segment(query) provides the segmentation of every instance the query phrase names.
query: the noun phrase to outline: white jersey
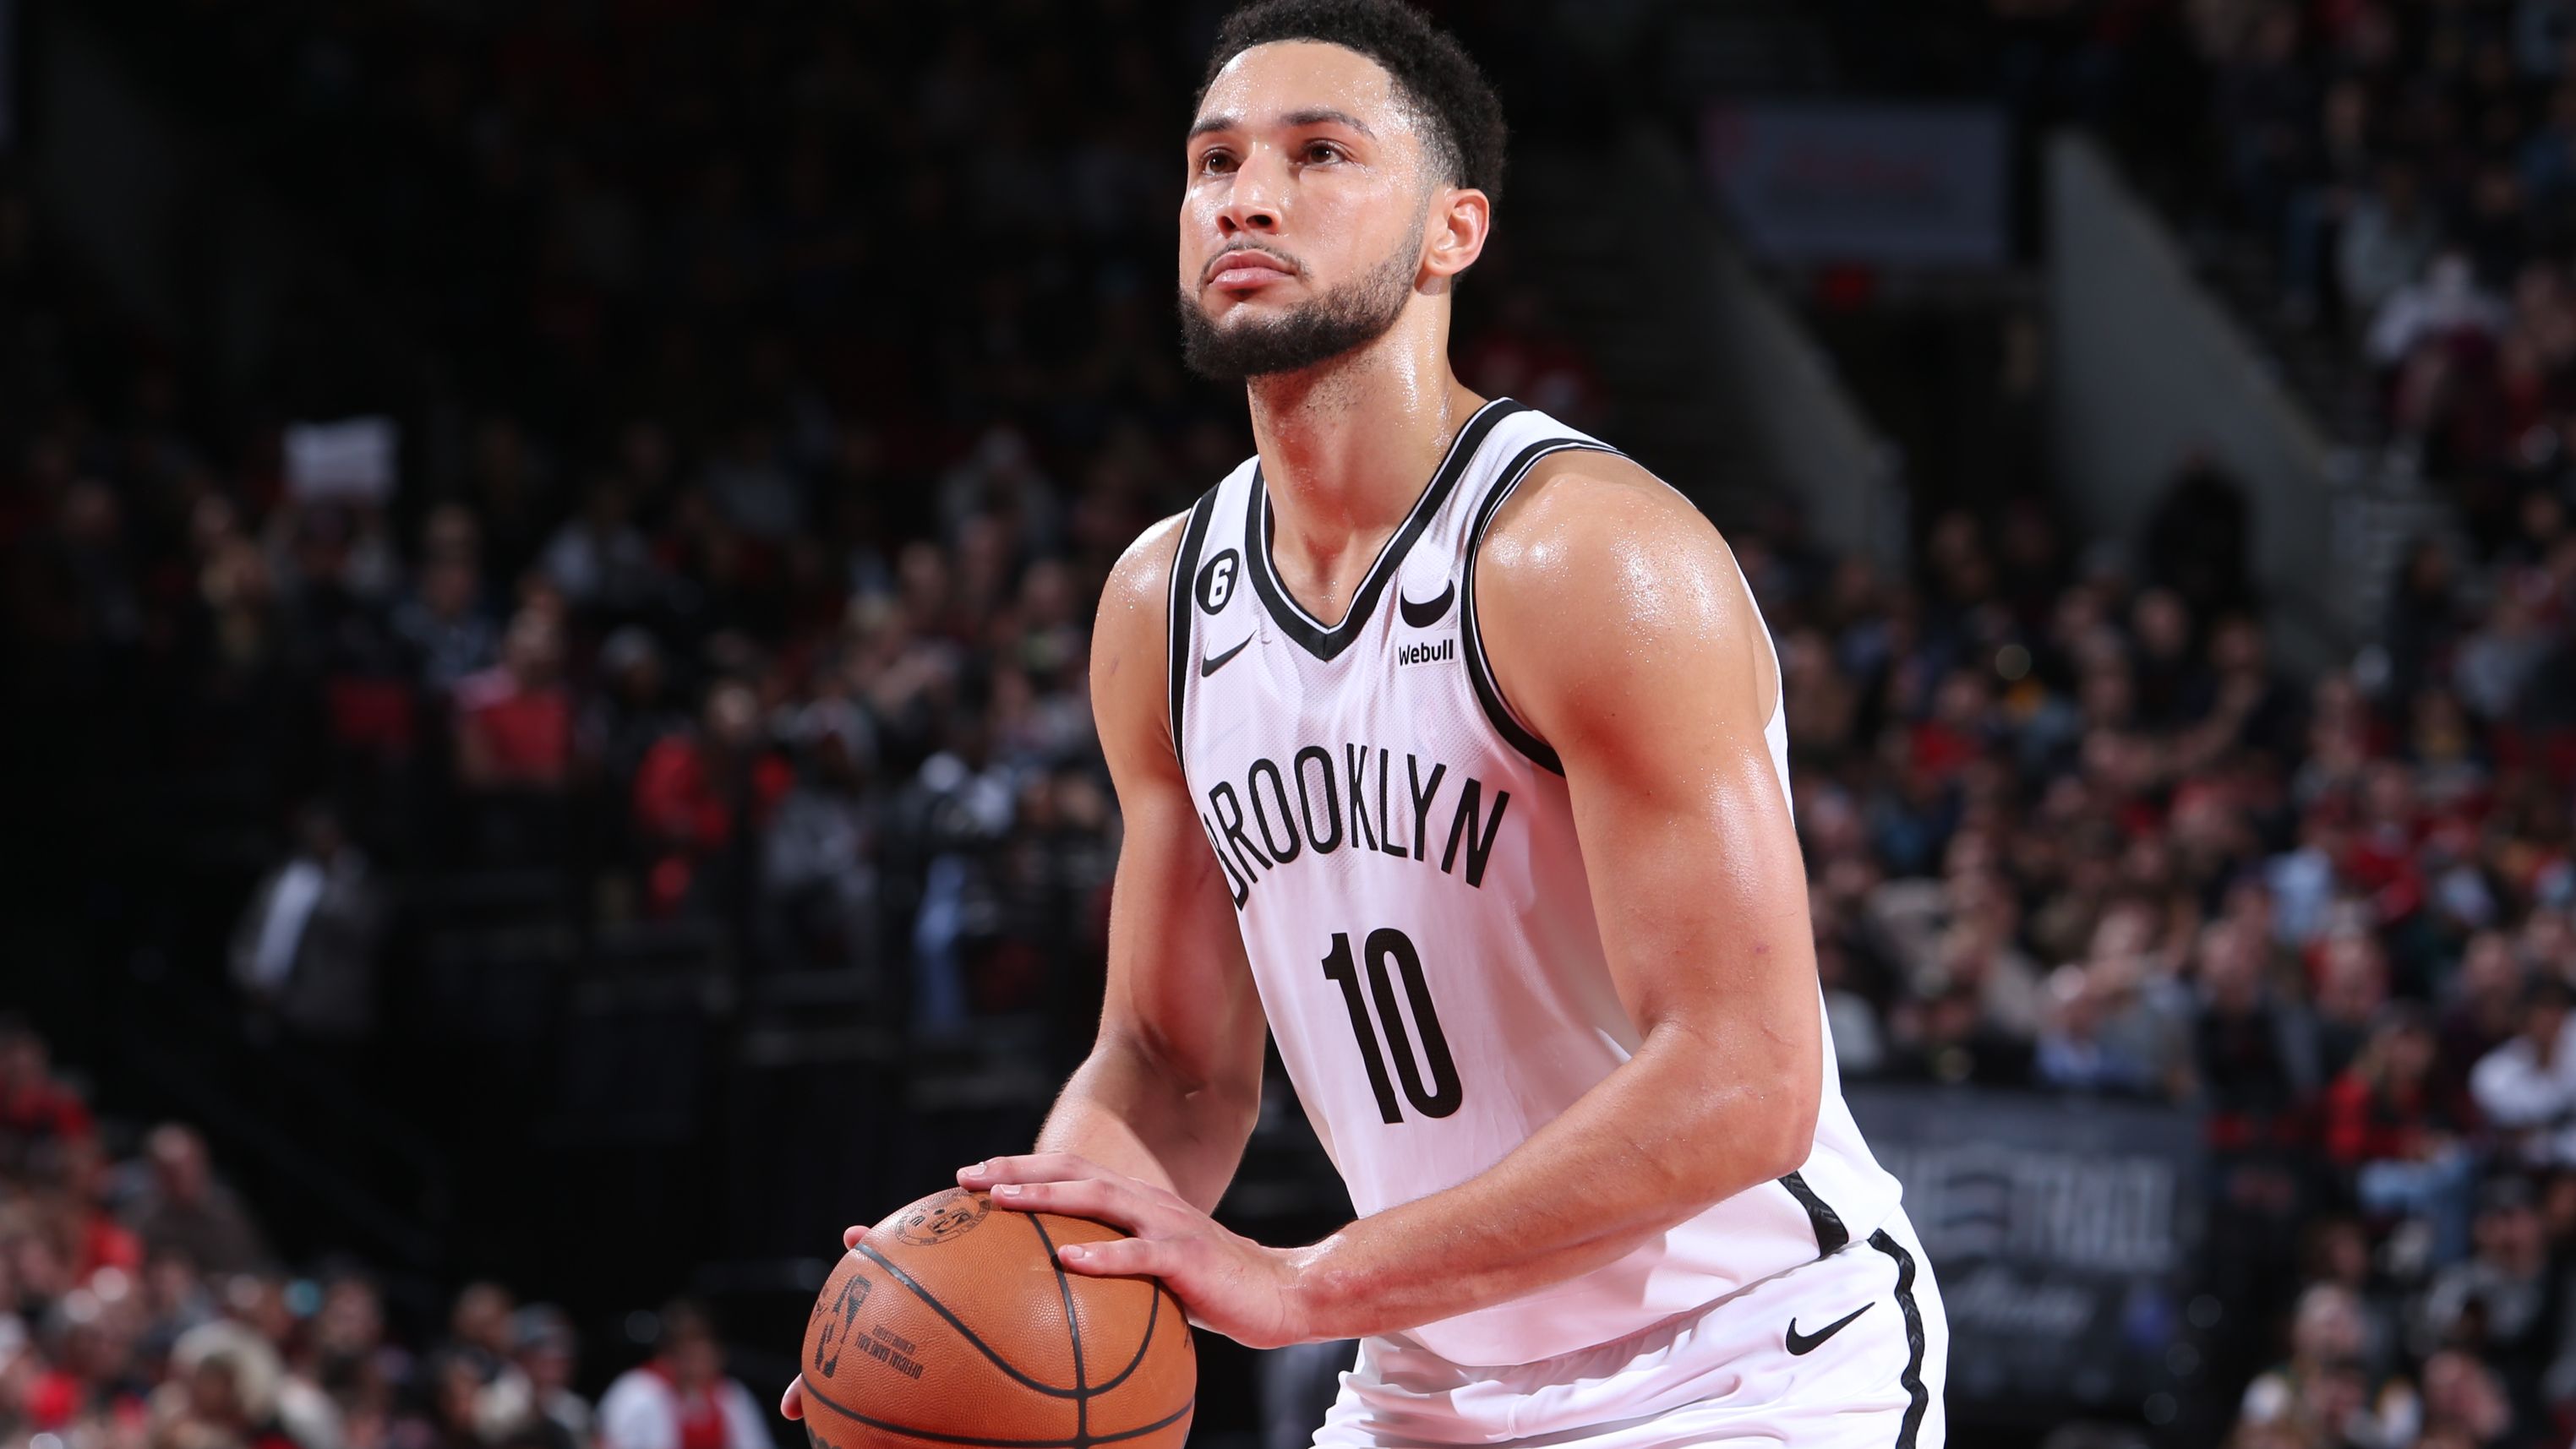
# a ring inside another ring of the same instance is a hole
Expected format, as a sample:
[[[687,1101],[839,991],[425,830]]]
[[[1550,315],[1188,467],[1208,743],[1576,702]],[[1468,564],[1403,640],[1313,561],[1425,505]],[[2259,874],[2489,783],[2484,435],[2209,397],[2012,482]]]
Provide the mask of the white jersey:
[[[1170,609],[1170,702],[1183,771],[1228,884],[1268,1019],[1298,1094],[1360,1213],[1370,1214],[1449,1188],[1489,1168],[1631,1056],[1640,1036],[1613,989],[1558,758],[1499,698],[1479,645],[1473,604],[1475,556],[1490,519],[1535,462],[1550,453],[1605,445],[1505,398],[1478,411],[1357,590],[1345,619],[1329,628],[1305,612],[1279,583],[1270,558],[1271,508],[1254,458],[1198,500],[1179,542]],[[1425,1325],[1398,1337],[1458,1365],[1519,1365],[1618,1339],[1870,1236],[1897,1209],[1898,1184],[1873,1161],[1844,1102],[1827,1036],[1814,1150],[1798,1172],[1716,1203],[1610,1265],[1511,1302]],[[1765,731],[1787,797],[1785,725],[1776,705]]]

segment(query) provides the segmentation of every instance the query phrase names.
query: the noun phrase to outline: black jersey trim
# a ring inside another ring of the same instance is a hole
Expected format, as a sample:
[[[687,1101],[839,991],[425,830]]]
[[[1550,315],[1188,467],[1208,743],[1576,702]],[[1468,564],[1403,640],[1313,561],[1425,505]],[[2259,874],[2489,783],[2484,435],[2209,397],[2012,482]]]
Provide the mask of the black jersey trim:
[[[1818,1244],[1819,1257],[1829,1256],[1847,1246],[1850,1240],[1849,1231],[1842,1219],[1806,1182],[1800,1173],[1793,1171],[1778,1180],[1807,1213]]]
[[[1503,739],[1539,766],[1562,777],[1564,771],[1560,756],[1511,711],[1500,695],[1483,648],[1475,607],[1475,571],[1483,539],[1495,515],[1539,460],[1561,451],[1596,451],[1624,457],[1605,445],[1581,439],[1559,437],[1534,443],[1512,459],[1480,505],[1467,534],[1461,586],[1462,651],[1474,690],[1486,716]]]
[[[1190,643],[1195,611],[1192,583],[1221,484],[1206,491],[1192,508],[1174,557],[1168,593],[1169,685],[1170,734],[1176,762],[1185,763],[1185,712],[1187,685],[1192,662]]]
[[[1510,398],[1499,398],[1485,404],[1463,425],[1428,485],[1371,566],[1341,622],[1328,627],[1305,612],[1276,580],[1271,559],[1271,517],[1264,476],[1256,463],[1245,513],[1244,566],[1258,595],[1284,633],[1322,661],[1337,659],[1361,634],[1379,599],[1407,553],[1442,507],[1493,428],[1510,415],[1529,409]]]
[[[1928,1409],[1929,1394],[1921,1373],[1927,1343],[1923,1319],[1913,1288],[1918,1266],[1913,1256],[1884,1229],[1873,1232],[1868,1245],[1892,1258],[1896,1267],[1895,1296],[1906,1331],[1909,1359],[1900,1374],[1900,1383],[1906,1390],[1910,1399],[1894,1444],[1896,1449],[1916,1449],[1921,1423]]]

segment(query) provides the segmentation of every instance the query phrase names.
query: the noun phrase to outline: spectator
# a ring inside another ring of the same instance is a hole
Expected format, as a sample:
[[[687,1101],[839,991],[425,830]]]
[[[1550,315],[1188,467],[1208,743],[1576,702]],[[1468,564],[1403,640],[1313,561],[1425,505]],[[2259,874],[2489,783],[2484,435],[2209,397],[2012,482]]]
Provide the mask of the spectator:
[[[595,1417],[590,1403],[574,1390],[579,1344],[569,1319],[553,1305],[539,1304],[520,1309],[512,1321],[517,1366],[532,1387],[535,1409],[549,1427],[549,1449],[590,1449],[595,1435]]]
[[[992,757],[990,733],[979,694],[969,693],[949,712],[943,749],[925,762],[900,808],[925,848],[921,904],[916,918],[913,1029],[926,1036],[953,1040],[968,1022],[969,957],[996,939],[1002,922],[993,867],[995,853],[1012,828],[1018,792],[1009,771]]]
[[[2576,1054],[2568,1037],[2571,1005],[2576,1005],[2576,991],[2555,976],[2534,977],[2523,990],[2520,1030],[2478,1060],[2469,1082],[2479,1109],[2525,1160],[2536,1165],[2576,1165]]]
[[[453,1432],[460,1428],[482,1443],[494,1443],[540,1414],[535,1388],[516,1360],[515,1305],[511,1291],[496,1282],[469,1283],[458,1295],[450,1313],[450,1339],[438,1357],[433,1384],[441,1398],[440,1420]]]
[[[501,664],[459,682],[456,692],[457,775],[467,787],[484,791],[555,791],[564,785],[570,757],[569,701],[560,681],[562,646],[560,622],[551,608],[531,604],[514,617],[504,641]]]
[[[193,1129],[174,1122],[154,1128],[145,1146],[150,1180],[132,1210],[132,1222],[150,1254],[179,1253],[206,1273],[247,1272],[269,1260],[261,1233],[231,1189],[214,1176],[203,1141]]]
[[[639,833],[656,855],[648,874],[650,907],[657,914],[672,915],[693,904],[703,909],[743,898],[726,892],[727,880],[710,883],[703,878],[710,865],[721,865],[737,844],[747,851],[770,820],[792,777],[788,765],[766,746],[755,694],[738,680],[722,680],[708,690],[701,726],[697,732],[667,735],[647,750],[634,782],[634,810]]]
[[[279,1417],[278,1393],[285,1372],[273,1348],[256,1333],[239,1324],[219,1321],[192,1330],[173,1347],[170,1377],[152,1397],[151,1449],[336,1449],[325,1431],[316,1435],[317,1442],[302,1442],[288,1433]]]
[[[34,1151],[89,1139],[94,1131],[90,1116],[79,1095],[54,1078],[48,1049],[42,1037],[23,1021],[0,1017],[0,1166],[23,1166]]]
[[[2411,1407],[2402,1398],[2377,1400],[2361,1366],[2365,1325],[2359,1301],[2346,1287],[2317,1283],[2301,1295],[2292,1328],[2290,1358],[2257,1376],[2246,1390],[2239,1416],[2239,1425],[2281,1428],[2297,1436],[2292,1442],[2367,1445],[2403,1444]]]
[[[2436,222],[2422,204],[2420,180],[2413,167],[2392,159],[2381,165],[2374,187],[2354,206],[2338,241],[2338,278],[2342,295],[2354,315],[2365,317],[2375,314],[2393,293],[2415,278],[2429,261],[2439,238]]]
[[[723,1374],[722,1350],[704,1309],[682,1300],[662,1310],[655,1354],[649,1362],[620,1376],[610,1385],[599,1406],[600,1449],[768,1449],[769,1440],[761,1411],[741,1384]]]
[[[2202,1008],[2195,1029],[2195,1073],[2212,1111],[2212,1139],[2225,1147],[2270,1142],[2276,1126],[2307,1100],[2320,1081],[2315,1045],[2302,1011],[2276,998],[2265,978],[2264,957],[2256,926],[2224,919],[2204,927],[2197,953]]]
[[[402,606],[395,618],[395,631],[416,657],[418,678],[434,695],[451,695],[461,683],[490,667],[499,655],[499,631],[482,607],[480,584],[471,557],[462,550],[430,557],[422,569],[417,595]]]
[[[2514,1424],[2513,1408],[2496,1374],[2467,1352],[2445,1351],[2428,1358],[2423,1372],[2424,1444],[2442,1443],[2487,1447],[2502,1443]]]
[[[879,973],[878,864],[884,827],[882,807],[870,780],[875,754],[873,735],[862,712],[845,701],[832,700],[808,706],[799,725],[807,756],[804,771],[780,802],[764,843],[763,878],[767,917],[783,925],[782,953],[794,961],[854,971],[874,982]]]
[[[2417,1350],[2429,1359],[2445,1348],[2464,1350],[2496,1371],[2518,1418],[2536,1424],[2542,1416],[2541,1385],[2569,1307],[2564,1274],[2550,1260],[2544,1224],[2530,1183],[2516,1178],[2499,1178],[2490,1183],[2478,1202],[2473,1256],[2437,1274],[2425,1298],[2418,1327]],[[2427,1365],[2427,1397],[2432,1398],[2433,1374]]]
[[[574,608],[627,617],[651,607],[660,591],[659,568],[644,533],[632,522],[629,494],[621,482],[612,476],[592,485],[582,513],[562,526],[546,545],[541,565],[548,579]]]
[[[2469,1196],[2474,1187],[2476,1162],[2459,1141],[2464,1125],[2457,1107],[2436,1095],[2433,1034],[2424,1015],[2409,1006],[2386,1009],[2352,1063],[2328,1088],[2323,1105],[2325,1146],[2330,1159],[2353,1174],[2358,1200],[2368,1210],[2423,1218],[2435,1232],[2437,1257],[2447,1260],[2467,1247]]]
[[[2146,1092],[2156,1086],[2154,1064],[2136,1051],[2131,1039],[2105,1031],[2106,1024],[2123,1005],[2120,986],[2112,977],[2072,964],[2060,967],[2049,979],[2050,1003],[2048,1019],[2037,1042],[2033,1075],[2042,1084],[2075,1091],[2125,1094]]]
[[[300,1039],[332,1047],[352,1047],[373,1032],[376,954],[384,907],[364,857],[345,839],[335,813],[320,804],[298,812],[294,853],[259,884],[234,933],[231,968],[237,984]]]

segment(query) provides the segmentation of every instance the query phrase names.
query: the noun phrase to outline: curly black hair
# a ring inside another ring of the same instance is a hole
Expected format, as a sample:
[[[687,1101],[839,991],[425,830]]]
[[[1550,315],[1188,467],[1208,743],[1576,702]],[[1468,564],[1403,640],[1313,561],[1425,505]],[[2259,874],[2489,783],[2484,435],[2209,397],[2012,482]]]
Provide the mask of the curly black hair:
[[[1342,46],[1369,58],[1388,72],[1398,97],[1428,120],[1427,144],[1447,180],[1499,199],[1503,178],[1506,128],[1500,100],[1481,70],[1455,39],[1402,0],[1256,0],[1231,12],[1221,25],[1197,99],[1201,100],[1223,66],[1247,49],[1276,41],[1310,40]]]

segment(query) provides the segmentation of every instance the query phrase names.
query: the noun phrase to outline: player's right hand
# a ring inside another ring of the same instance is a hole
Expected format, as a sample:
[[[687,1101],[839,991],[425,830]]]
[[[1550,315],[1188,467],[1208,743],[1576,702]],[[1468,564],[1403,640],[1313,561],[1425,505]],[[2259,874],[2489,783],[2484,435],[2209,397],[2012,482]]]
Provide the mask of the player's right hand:
[[[790,1420],[800,1420],[803,1416],[802,1395],[803,1383],[801,1372],[786,1389],[780,1402],[779,1409],[782,1416]],[[863,1226],[852,1226],[845,1229],[843,1239],[846,1249],[855,1250],[867,1232]]]

